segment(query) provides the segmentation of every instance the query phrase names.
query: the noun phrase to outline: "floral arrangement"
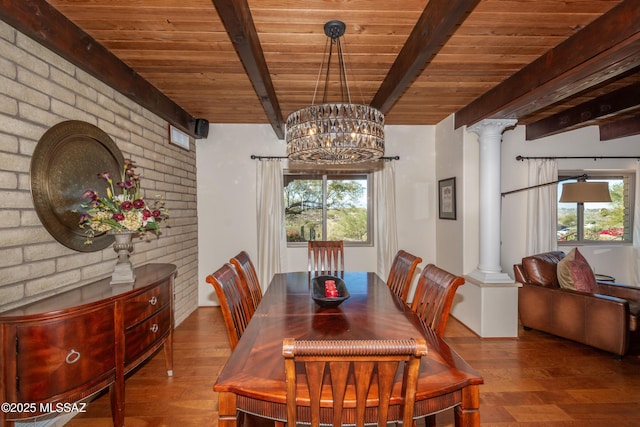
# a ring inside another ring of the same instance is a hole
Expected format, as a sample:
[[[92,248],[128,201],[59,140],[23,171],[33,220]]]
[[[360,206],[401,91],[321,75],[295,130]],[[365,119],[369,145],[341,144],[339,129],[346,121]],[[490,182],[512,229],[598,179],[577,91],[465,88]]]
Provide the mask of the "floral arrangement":
[[[81,198],[88,201],[81,203],[84,213],[80,215],[79,226],[85,230],[87,238],[85,244],[92,244],[93,237],[98,233],[111,232],[121,232],[126,231],[143,233],[149,231],[159,234],[161,220],[165,221],[168,217],[168,212],[164,205],[164,200],[157,195],[149,205],[143,198],[140,191],[140,176],[135,173],[134,162],[125,159],[121,180],[114,185],[114,181],[108,172],[96,174],[107,182],[105,198],[92,190],[86,190]],[[117,194],[115,188],[119,189]]]

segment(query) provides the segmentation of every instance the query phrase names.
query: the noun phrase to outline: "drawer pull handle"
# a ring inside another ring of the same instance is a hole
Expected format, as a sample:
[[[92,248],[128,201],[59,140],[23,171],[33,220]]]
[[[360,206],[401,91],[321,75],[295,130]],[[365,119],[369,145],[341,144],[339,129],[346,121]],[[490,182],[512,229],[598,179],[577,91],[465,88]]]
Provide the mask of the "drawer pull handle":
[[[159,328],[158,324],[154,323],[150,329],[153,333],[156,333],[157,332]]]
[[[80,353],[75,350],[76,349],[71,349],[71,350],[68,355],[67,355],[65,360],[67,364],[73,364],[79,361],[80,357]]]
[[[149,301],[149,303],[153,306],[155,306],[156,305],[158,300],[157,300],[156,296],[153,296]]]

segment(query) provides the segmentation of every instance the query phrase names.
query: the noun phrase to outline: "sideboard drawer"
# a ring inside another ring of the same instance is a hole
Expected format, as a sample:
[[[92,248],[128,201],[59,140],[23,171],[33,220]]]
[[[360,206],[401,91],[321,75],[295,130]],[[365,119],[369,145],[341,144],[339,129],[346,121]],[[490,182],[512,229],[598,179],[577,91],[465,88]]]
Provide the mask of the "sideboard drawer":
[[[152,344],[163,337],[169,332],[171,315],[169,306],[165,306],[162,310],[150,318],[125,332],[125,365],[133,361],[145,351],[152,347]]]
[[[124,323],[126,329],[143,320],[170,303],[169,281],[166,281],[140,294],[129,298],[124,301]]]
[[[79,311],[70,316],[54,320],[16,326],[16,397],[18,402],[26,402],[41,401],[91,383],[95,383],[115,374],[115,337],[113,305],[104,305],[84,311]]]

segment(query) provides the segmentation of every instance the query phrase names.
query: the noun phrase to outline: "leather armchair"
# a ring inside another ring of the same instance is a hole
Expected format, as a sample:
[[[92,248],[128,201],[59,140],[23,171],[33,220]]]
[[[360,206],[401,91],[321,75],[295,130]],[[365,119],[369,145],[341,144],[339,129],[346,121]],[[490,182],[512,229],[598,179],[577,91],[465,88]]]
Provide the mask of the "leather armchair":
[[[514,265],[514,273],[516,281],[522,283],[519,293],[519,317],[524,328],[538,330],[578,342],[622,356],[626,354],[632,343],[639,343],[638,319],[640,310],[640,288],[621,284],[605,282],[597,282],[597,293],[590,293],[561,288],[557,276],[557,264],[565,256],[564,252],[556,251],[529,256],[522,259],[522,263]]]

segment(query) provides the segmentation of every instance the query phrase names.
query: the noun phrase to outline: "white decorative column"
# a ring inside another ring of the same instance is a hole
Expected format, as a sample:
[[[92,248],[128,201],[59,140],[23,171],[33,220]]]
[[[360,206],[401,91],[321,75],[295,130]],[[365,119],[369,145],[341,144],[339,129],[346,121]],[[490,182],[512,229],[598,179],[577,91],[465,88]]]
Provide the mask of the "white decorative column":
[[[501,241],[500,235],[501,225],[501,148],[502,132],[508,127],[515,125],[516,120],[503,119],[505,120],[488,119],[471,126],[468,130],[477,134],[480,148],[479,161],[479,263],[476,269],[465,278],[465,285],[459,288],[460,300],[452,309],[452,314],[465,325],[482,337],[518,337],[518,284],[507,274],[502,272],[500,261]]]
[[[469,131],[477,134],[480,147],[479,159],[480,163],[479,168],[480,173],[479,182],[479,238],[480,242],[479,261],[477,269],[471,273],[472,277],[484,283],[513,283],[513,281],[507,274],[502,272],[500,263],[501,235],[501,144],[503,131],[508,127],[514,126],[518,122],[514,119],[486,119],[468,128]]]

